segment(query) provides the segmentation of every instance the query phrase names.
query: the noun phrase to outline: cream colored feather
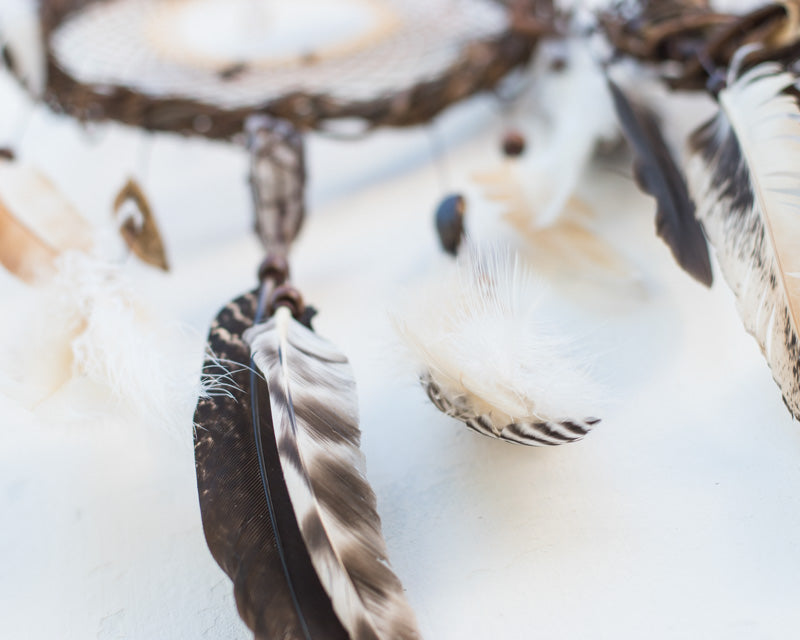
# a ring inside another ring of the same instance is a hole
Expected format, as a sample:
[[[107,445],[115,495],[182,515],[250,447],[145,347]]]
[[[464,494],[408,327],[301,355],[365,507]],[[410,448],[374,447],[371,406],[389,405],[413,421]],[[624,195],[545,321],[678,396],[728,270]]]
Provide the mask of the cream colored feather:
[[[695,194],[698,215],[715,250],[724,275],[737,297],[737,305],[745,327],[758,341],[788,408],[796,418],[800,418],[800,346],[798,342],[798,321],[800,317],[800,112],[796,96],[784,92],[797,85],[797,77],[768,62],[748,71],[719,94],[719,112],[715,118],[692,135],[691,144],[694,154],[690,168],[690,182]]]
[[[158,317],[157,306],[147,301],[146,292],[136,291],[121,262],[101,256],[111,243],[122,246],[115,223],[109,219],[107,228],[93,229],[53,184],[35,170],[10,162],[0,162],[0,261],[10,273],[3,274],[4,308],[0,323],[0,391],[33,408],[41,406],[78,378],[89,381],[108,398],[149,416],[159,416],[158,423],[176,431],[186,424],[198,394],[224,393],[226,381],[210,379],[210,388],[202,389],[195,356],[203,338],[189,335],[175,324]]]
[[[438,408],[483,434],[522,444],[541,445],[560,444],[581,438],[598,421],[592,417],[598,393],[587,366],[575,356],[576,346],[547,320],[548,310],[543,301],[543,288],[515,255],[504,249],[479,250],[468,246],[449,273],[439,279],[410,304],[407,316],[397,322],[398,330],[418,364],[420,376],[429,396]]]

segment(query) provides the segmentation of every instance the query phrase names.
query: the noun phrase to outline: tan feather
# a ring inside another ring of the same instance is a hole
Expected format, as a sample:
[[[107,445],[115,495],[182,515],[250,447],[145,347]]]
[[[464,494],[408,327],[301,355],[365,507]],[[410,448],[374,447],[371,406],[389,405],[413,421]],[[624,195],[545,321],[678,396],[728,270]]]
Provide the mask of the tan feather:
[[[55,272],[55,262],[58,252],[36,235],[16,218],[0,198],[0,263],[13,274],[25,282],[29,284],[45,281],[52,277]]]
[[[38,170],[15,161],[0,161],[0,199],[9,211],[37,237],[58,252],[69,250],[88,251],[92,247],[93,237],[91,226],[68,200],[60,189]]]
[[[169,271],[169,266],[162,237],[150,204],[143,190],[135,179],[129,178],[114,200],[113,209],[120,224],[120,234],[127,245],[134,254],[145,263],[165,271]],[[126,209],[127,205],[133,206],[133,210]]]

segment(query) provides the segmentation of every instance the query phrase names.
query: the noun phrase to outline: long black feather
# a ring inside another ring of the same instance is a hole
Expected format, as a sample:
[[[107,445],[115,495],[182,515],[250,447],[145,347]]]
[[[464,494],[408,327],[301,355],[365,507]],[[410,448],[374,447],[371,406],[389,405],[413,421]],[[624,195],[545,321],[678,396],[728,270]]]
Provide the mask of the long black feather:
[[[222,309],[212,324],[208,339],[210,352],[203,368],[226,391],[199,400],[195,415],[196,432],[195,453],[198,489],[205,536],[213,557],[234,583],[234,593],[240,615],[258,640],[323,639],[340,640],[348,637],[337,617],[312,565],[295,519],[277,456],[269,406],[258,406],[251,412],[251,397],[267,402],[266,382],[255,376],[256,393],[251,395],[250,350],[242,338],[242,333],[253,325],[258,305],[256,293],[250,293],[235,300]]]
[[[695,216],[695,206],[689,194],[686,179],[674,159],[662,135],[657,115],[648,108],[631,100],[617,84],[609,78],[608,82],[622,131],[634,154],[634,172],[637,183],[641,189],[655,198],[657,203],[656,224],[657,233],[669,247],[678,264],[689,274],[704,285],[710,286],[713,280],[707,242],[701,225]]]

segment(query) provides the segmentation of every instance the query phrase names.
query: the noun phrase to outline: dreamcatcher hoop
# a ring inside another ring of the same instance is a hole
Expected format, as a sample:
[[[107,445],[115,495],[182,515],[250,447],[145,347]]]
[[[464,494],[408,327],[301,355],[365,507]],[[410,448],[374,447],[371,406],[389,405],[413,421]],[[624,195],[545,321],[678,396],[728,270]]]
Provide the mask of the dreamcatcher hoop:
[[[352,43],[328,42],[317,51],[293,52],[236,51],[236,45],[219,55],[219,43],[199,42],[190,35],[193,5],[205,11],[215,0],[43,0],[39,10],[48,71],[44,99],[52,108],[83,121],[113,120],[151,131],[168,131],[217,139],[232,139],[242,132],[247,117],[256,112],[288,120],[301,129],[326,129],[334,120],[356,119],[366,130],[381,126],[404,126],[426,123],[448,106],[479,91],[491,89],[513,69],[528,62],[540,34],[517,28],[508,7],[493,0],[440,0],[436,2],[388,0],[349,0],[375,23],[347,35]],[[533,2],[528,15],[541,16],[542,25],[552,24],[552,2]],[[182,39],[184,50],[179,52],[164,35],[165,20]],[[259,0],[237,0],[236,5],[257,4]],[[200,55],[197,50],[206,48],[217,55]],[[320,3],[306,0],[310,8]]]

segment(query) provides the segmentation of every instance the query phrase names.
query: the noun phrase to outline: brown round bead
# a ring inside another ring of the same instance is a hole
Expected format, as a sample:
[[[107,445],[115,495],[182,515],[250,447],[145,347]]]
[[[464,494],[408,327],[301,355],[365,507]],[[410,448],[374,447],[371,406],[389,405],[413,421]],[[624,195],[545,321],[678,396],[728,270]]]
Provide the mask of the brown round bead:
[[[503,136],[502,145],[503,154],[509,157],[516,157],[521,155],[525,151],[526,141],[524,136],[518,131],[514,130],[510,130]]]
[[[292,286],[287,284],[282,284],[274,289],[269,299],[268,306],[268,312],[271,316],[279,306],[285,306],[289,308],[295,318],[300,318],[305,310],[305,306],[300,292]]]
[[[285,256],[281,255],[267,255],[261,263],[259,267],[258,274],[259,281],[263,282],[268,279],[272,279],[276,285],[281,285],[289,278],[289,265]]]

